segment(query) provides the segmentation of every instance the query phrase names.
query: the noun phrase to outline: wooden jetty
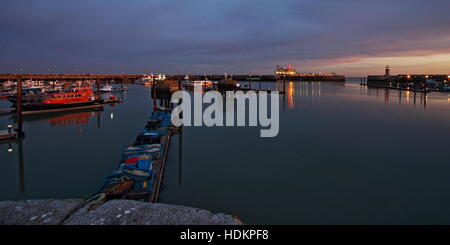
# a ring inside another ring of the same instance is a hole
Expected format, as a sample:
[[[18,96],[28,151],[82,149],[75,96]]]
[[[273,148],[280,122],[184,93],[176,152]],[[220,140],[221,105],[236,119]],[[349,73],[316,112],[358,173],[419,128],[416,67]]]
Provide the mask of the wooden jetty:
[[[148,201],[153,203],[157,203],[159,199],[159,194],[161,189],[162,181],[166,163],[170,145],[172,134],[172,130],[173,129],[169,128],[168,133],[169,134],[162,139],[162,140],[165,146],[164,149],[164,153],[162,158],[157,161],[154,162],[152,166],[156,173],[154,179],[154,185],[152,193]]]
[[[13,129],[12,125],[9,125],[7,130],[0,130],[0,141],[13,140],[18,138],[18,133]]]
[[[16,139],[18,134],[16,134],[18,133],[14,131],[12,132],[8,132],[8,130],[1,130],[0,133],[0,141],[15,139]]]
[[[16,109],[14,108],[0,108],[0,116],[5,116],[9,115],[14,114]]]

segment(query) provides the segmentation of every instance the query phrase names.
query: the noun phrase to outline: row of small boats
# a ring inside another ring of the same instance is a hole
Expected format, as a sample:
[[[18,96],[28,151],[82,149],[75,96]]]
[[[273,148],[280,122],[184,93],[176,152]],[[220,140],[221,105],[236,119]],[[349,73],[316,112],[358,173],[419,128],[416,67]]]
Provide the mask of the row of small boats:
[[[125,149],[122,154],[120,162],[114,172],[107,176],[103,185],[100,190],[90,201],[93,202],[103,202],[112,199],[125,199],[148,200],[152,196],[155,183],[156,169],[153,165],[161,163],[163,156],[167,137],[169,133],[171,123],[170,119],[171,113],[170,109],[158,108],[153,111],[145,126],[136,138],[133,144]]]

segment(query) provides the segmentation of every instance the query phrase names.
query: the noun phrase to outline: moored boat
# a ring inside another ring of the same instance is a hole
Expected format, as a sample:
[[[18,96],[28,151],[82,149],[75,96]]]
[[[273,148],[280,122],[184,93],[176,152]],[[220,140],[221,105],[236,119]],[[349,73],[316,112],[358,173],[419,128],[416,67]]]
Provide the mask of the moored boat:
[[[171,114],[170,110],[159,108],[152,112],[151,116],[144,128],[137,137],[133,145],[125,149],[118,167],[114,172],[107,177],[99,193],[94,196],[92,200],[96,201],[98,197],[102,197],[101,202],[115,198],[152,201],[157,200],[157,195],[161,181],[161,173],[163,172],[164,160],[163,156],[166,152],[168,143],[167,138],[170,133],[169,128],[171,124],[170,120]]]
[[[23,104],[22,109],[24,114],[40,113],[57,111],[68,110],[73,110],[90,108],[99,107],[103,106],[103,100],[97,99],[94,95],[93,91],[91,87],[79,87],[71,90],[72,91],[65,92],[48,94],[41,97],[39,101],[36,102],[26,103]]]
[[[113,92],[114,90],[114,89],[111,85],[107,84],[102,87],[100,89],[101,92]]]
[[[212,89],[213,84],[214,83],[208,80],[204,80],[202,81],[186,81],[185,84],[186,87],[191,89],[200,88],[204,90]]]

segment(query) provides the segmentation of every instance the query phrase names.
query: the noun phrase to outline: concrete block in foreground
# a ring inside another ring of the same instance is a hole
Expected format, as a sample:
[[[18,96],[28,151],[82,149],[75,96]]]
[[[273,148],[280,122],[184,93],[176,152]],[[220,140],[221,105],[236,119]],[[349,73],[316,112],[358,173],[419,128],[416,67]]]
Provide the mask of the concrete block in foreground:
[[[0,202],[0,225],[55,225],[60,224],[74,212],[85,205],[85,201],[78,199],[67,199],[63,200],[53,199],[47,199],[45,200],[36,200],[14,201],[6,201]]]
[[[156,203],[150,203],[127,200],[111,200],[93,210],[89,210],[89,204],[83,207],[69,217],[63,224],[68,225],[238,225],[243,224],[240,220],[229,215],[221,214],[214,214],[208,211],[189,207]]]

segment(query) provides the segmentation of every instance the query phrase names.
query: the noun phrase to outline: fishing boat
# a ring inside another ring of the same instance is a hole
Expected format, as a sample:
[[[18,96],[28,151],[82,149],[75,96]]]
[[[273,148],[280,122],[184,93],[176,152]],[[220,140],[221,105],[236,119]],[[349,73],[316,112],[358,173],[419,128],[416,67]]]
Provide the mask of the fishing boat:
[[[186,81],[185,84],[186,87],[191,89],[200,88],[204,90],[212,89],[213,84],[214,83],[208,80],[204,80],[202,81]]]
[[[72,91],[65,92],[48,94],[41,97],[40,101],[36,102],[28,103],[24,103],[22,107],[23,111],[23,114],[29,114],[59,111],[85,109],[89,108],[102,107],[103,105],[103,100],[97,99],[94,95],[93,91],[91,87],[79,87],[71,90]]]
[[[104,100],[104,103],[112,104],[114,103],[118,103],[122,102],[122,99],[119,98],[115,96],[111,95],[107,98],[109,99]]]
[[[145,76],[135,81],[136,84],[139,84],[147,86],[152,85],[152,84],[154,80],[153,76],[151,75],[149,76]]]
[[[107,84],[102,87],[100,89],[101,92],[113,92],[114,90],[114,89],[111,85]]]

